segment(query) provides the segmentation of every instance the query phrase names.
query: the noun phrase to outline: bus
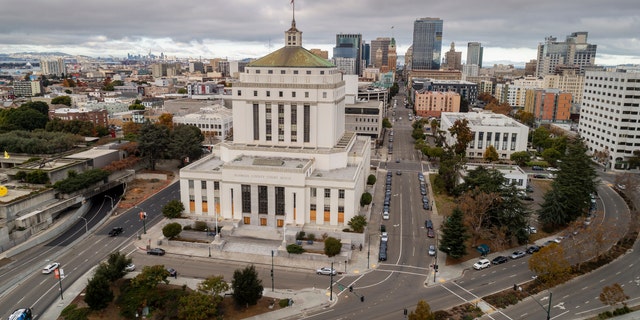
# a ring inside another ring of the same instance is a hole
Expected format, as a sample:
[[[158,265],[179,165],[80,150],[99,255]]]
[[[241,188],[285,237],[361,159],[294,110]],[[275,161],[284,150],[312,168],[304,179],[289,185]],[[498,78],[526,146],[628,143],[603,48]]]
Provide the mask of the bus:
[[[32,312],[30,308],[23,308],[15,310],[9,317],[8,320],[32,320]]]

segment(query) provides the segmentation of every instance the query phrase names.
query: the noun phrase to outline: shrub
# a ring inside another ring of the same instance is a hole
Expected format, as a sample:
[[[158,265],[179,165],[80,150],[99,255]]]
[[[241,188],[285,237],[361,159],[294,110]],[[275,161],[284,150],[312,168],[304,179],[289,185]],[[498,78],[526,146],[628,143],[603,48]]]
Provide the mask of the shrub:
[[[168,239],[172,239],[180,234],[182,230],[182,226],[178,223],[170,223],[166,225],[165,225],[162,230],[164,236],[168,238]]]
[[[181,201],[177,200],[170,200],[166,205],[162,207],[162,215],[170,219],[176,218],[180,217],[182,213],[184,210],[184,206]]]
[[[288,306],[289,304],[289,299],[281,299],[279,302],[279,304],[280,308],[284,308]]]
[[[304,240],[306,236],[306,233],[303,231],[298,231],[300,232],[296,233],[296,240]]]
[[[372,201],[372,196],[370,193],[366,192],[362,194],[360,201],[360,205],[362,206],[369,205]]]
[[[323,233],[321,237],[322,237],[322,241],[326,240],[328,237],[328,233],[324,232],[326,233]]]
[[[207,223],[203,221],[195,221],[193,226],[193,230],[198,231],[204,231],[208,229]]]
[[[302,246],[295,244],[288,244],[286,248],[288,253],[295,254],[301,254],[305,252],[304,248]]]
[[[370,174],[367,179],[367,184],[369,185],[373,185],[375,184],[377,180],[375,175],[371,174]]]
[[[324,242],[324,250],[325,254],[329,257],[332,257],[340,253],[342,245],[340,241],[340,240],[337,239],[332,237],[328,237]]]
[[[77,308],[77,304],[70,304],[69,306],[65,307],[62,311],[60,315],[65,319],[68,320],[87,320],[89,315],[91,311],[89,308]]]
[[[355,215],[357,216],[352,217],[348,223],[348,224],[354,232],[361,233],[363,232],[365,227],[367,224],[366,219],[364,216],[360,215]]]
[[[307,240],[314,241],[316,240],[316,237],[314,233],[311,233],[307,235]]]

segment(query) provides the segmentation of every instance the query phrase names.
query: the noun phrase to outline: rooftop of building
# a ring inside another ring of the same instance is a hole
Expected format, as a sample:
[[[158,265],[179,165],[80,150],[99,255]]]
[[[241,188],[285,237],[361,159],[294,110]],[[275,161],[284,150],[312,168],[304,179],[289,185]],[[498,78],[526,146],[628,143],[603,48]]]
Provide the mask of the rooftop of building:
[[[332,68],[336,66],[329,61],[314,54],[310,51],[302,47],[292,46],[287,46],[273,52],[248,64],[247,67],[270,67],[293,68]]]
[[[453,112],[443,112],[440,117],[443,119],[447,118],[452,123],[458,120],[467,119],[470,126],[482,126],[505,127],[526,127],[525,125],[518,122],[517,121],[502,114],[498,114],[484,111],[482,112],[457,113]]]

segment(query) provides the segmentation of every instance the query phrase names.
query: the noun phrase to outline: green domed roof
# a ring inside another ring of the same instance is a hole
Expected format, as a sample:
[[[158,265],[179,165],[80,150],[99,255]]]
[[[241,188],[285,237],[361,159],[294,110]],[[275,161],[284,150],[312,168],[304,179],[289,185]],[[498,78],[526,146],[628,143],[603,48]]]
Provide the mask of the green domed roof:
[[[252,62],[247,65],[249,67],[290,67],[313,68],[324,68],[335,67],[331,62],[316,55],[300,46],[286,46]]]

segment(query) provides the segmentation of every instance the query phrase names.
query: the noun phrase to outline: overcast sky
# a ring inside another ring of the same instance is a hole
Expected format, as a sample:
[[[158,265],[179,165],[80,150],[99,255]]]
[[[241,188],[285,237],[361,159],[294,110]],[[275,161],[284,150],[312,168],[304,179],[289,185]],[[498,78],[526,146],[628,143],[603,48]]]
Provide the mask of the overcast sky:
[[[260,57],[284,45],[284,32],[291,25],[292,7],[289,0],[183,0],[179,1],[157,0],[111,0],[107,1],[87,0],[3,0],[0,10],[0,53],[55,51],[99,57],[125,57],[127,53],[135,54],[160,53],[171,56],[199,58],[225,57],[235,59]],[[308,49],[317,48],[328,50],[331,58],[336,33],[360,33],[368,44],[377,37],[396,37],[399,55],[404,55],[412,41],[413,21],[423,17],[437,17],[443,20],[443,53],[447,51],[451,42],[455,42],[457,51],[461,51],[466,60],[466,42],[479,41],[484,47],[484,65],[489,66],[494,63],[512,63],[520,65],[536,57],[537,46],[547,36],[556,36],[561,42],[573,31],[588,31],[588,42],[598,46],[596,64],[611,65],[626,63],[640,64],[640,2],[636,0],[483,0],[461,0],[439,1],[413,0],[295,0],[295,16],[298,29],[303,32],[303,46]]]

